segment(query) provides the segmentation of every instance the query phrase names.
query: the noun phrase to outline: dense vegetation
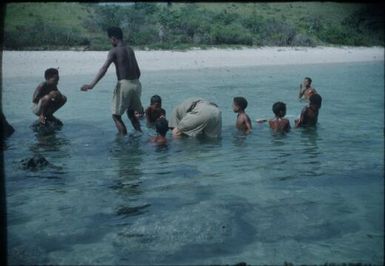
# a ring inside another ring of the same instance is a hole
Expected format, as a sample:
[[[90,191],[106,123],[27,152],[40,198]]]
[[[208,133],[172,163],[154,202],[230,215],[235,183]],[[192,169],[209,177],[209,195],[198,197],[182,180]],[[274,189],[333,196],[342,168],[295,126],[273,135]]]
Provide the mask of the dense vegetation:
[[[384,46],[384,17],[383,4],[379,3],[366,4],[362,3],[315,2],[229,3],[156,3],[146,2],[106,4],[50,2],[44,3],[7,3],[3,28],[3,48],[13,50],[24,49],[77,49],[104,50],[110,47],[105,31],[109,26],[119,26],[123,29],[126,40],[133,46],[151,49],[180,49],[192,47],[227,46],[308,46],[323,45]]]

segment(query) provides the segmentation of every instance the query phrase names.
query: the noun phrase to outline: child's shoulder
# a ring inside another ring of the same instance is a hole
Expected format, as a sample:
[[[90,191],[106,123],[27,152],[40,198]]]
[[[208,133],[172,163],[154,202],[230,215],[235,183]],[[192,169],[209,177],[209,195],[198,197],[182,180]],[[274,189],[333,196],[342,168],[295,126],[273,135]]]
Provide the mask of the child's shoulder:
[[[46,87],[47,85],[46,81],[41,81],[38,85],[37,87]]]
[[[247,118],[249,117],[247,113],[245,112],[241,112],[237,114],[239,115],[237,116]]]
[[[45,81],[41,82],[37,85],[37,86],[35,90],[35,91],[39,91],[39,93],[45,93],[43,92],[47,91],[47,86]]]
[[[249,119],[249,117],[244,113],[238,113],[237,118],[238,121],[244,121]]]

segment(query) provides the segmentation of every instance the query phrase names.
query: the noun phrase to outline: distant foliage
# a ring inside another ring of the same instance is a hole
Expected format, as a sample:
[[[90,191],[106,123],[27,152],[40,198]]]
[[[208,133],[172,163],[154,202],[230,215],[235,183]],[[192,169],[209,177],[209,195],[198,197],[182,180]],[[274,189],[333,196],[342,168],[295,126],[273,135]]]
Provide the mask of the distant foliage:
[[[70,26],[57,23],[55,19],[43,19],[45,14],[36,14],[36,9],[27,13],[28,19],[32,19],[33,23],[21,20],[12,21],[12,16],[6,17],[4,31],[4,49],[47,49],[79,47],[94,50],[108,49],[110,45],[107,39],[106,29],[111,26],[120,26],[123,30],[125,40],[132,46],[154,49],[175,49],[196,46],[205,47],[213,45],[272,46],[356,45],[366,46],[379,45],[384,45],[384,13],[377,5],[371,4],[357,6],[354,12],[349,13],[341,18],[326,17],[319,12],[323,8],[327,8],[326,4],[320,4],[318,8],[303,10],[306,5],[301,3],[297,4],[297,10],[302,10],[299,16],[295,11],[296,3],[284,7],[277,5],[273,6],[267,3],[253,4],[222,4],[222,8],[205,8],[204,4],[190,3],[166,3],[137,2],[129,4],[80,4],[72,3],[70,8],[76,8],[81,5],[84,15],[79,15],[80,9],[76,9],[80,23]],[[67,16],[71,16],[71,12],[66,12]],[[29,9],[25,4],[22,9]],[[75,19],[66,16],[67,20]],[[243,8],[244,12],[236,11]]]
[[[27,49],[31,47],[35,48],[39,47],[42,49],[49,49],[57,47],[85,46],[90,44],[88,39],[81,35],[78,29],[67,28],[60,25],[48,24],[43,22],[42,20],[38,19],[35,23],[28,25],[22,26],[18,26],[15,31],[4,31],[4,44],[5,48],[22,49]]]

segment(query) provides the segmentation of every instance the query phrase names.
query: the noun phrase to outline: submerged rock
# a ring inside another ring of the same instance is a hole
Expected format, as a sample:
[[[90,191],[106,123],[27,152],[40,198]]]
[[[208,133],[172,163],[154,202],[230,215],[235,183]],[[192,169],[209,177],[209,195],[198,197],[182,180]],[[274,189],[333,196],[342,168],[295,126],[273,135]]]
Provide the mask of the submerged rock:
[[[143,209],[144,209],[151,206],[150,204],[146,204],[142,206],[128,207],[120,207],[117,211],[117,215],[121,215],[128,216],[137,215],[141,214]]]
[[[32,129],[34,131],[38,133],[51,133],[62,128],[63,124],[59,119],[55,119],[53,120],[46,120],[46,122],[45,124],[41,124],[39,120],[37,120],[30,126]]]
[[[45,159],[45,157],[39,154],[38,155],[34,155],[32,158],[28,159],[24,159],[21,161],[22,167],[23,169],[28,170],[34,171],[42,169],[51,164]]]

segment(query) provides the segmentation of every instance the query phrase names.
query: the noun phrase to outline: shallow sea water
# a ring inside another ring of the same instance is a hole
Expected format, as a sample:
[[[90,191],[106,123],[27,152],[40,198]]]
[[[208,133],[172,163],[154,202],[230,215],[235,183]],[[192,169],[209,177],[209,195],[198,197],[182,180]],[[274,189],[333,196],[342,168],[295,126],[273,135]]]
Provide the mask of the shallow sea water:
[[[190,96],[200,96],[217,103],[222,111],[223,135],[220,140],[186,138],[173,140],[168,133],[168,147],[155,147],[147,141],[155,133],[142,122],[144,133],[141,137],[118,137],[110,113],[110,108],[115,75],[107,75],[92,92],[81,92],[79,88],[95,76],[61,76],[59,87],[69,102],[55,114],[65,123],[62,129],[49,134],[38,134],[29,127],[37,119],[30,111],[32,92],[43,77],[3,78],[3,112],[17,131],[6,142],[4,153],[8,231],[8,259],[10,264],[121,265],[182,265],[232,264],[243,262],[253,265],[293,263],[297,264],[352,263],[383,264],[384,256],[384,61],[375,63],[325,64],[298,66],[269,66],[246,68],[226,68],[178,71],[143,71],[141,81],[143,86],[142,101],[146,108],[153,94],[160,94],[168,118],[174,106]],[[266,124],[256,124],[255,119],[272,117],[271,105],[277,100],[287,103],[287,114],[292,125],[305,103],[297,100],[298,86],[305,76],[312,77],[314,86],[323,97],[317,130],[293,129],[287,135],[273,135]],[[246,110],[253,121],[253,133],[247,136],[238,133],[234,126],[236,117],[231,108],[233,96],[245,96],[250,104]],[[43,155],[52,165],[37,171],[22,170],[21,161],[38,154]],[[125,116],[129,132],[134,131]]]

